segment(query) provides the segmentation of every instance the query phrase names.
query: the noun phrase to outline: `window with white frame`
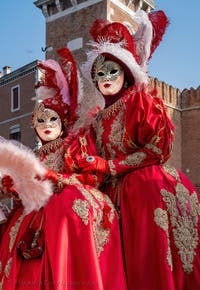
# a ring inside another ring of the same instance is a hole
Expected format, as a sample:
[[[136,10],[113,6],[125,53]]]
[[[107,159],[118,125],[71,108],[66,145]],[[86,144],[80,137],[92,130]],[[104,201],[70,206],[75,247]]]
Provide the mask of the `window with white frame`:
[[[20,126],[21,125],[17,124],[11,127],[10,128],[10,139],[18,141],[21,141],[21,131]]]
[[[11,112],[13,112],[19,110],[20,110],[20,86],[18,85],[11,88]]]

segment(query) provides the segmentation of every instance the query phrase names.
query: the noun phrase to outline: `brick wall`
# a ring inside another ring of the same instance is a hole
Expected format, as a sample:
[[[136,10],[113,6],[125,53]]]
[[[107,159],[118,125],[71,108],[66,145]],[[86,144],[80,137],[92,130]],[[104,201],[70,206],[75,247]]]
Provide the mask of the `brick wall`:
[[[35,91],[34,87],[35,83],[35,70],[29,73],[12,79],[12,78],[5,82],[0,84],[0,103],[1,101],[0,110],[0,135],[5,138],[9,139],[10,132],[10,128],[19,124],[21,133],[21,142],[26,145],[32,148],[34,147],[35,134],[32,128],[30,128],[31,122],[31,113],[33,109],[35,103],[31,100],[35,95]],[[11,113],[11,88],[15,86],[19,86],[20,90],[20,110],[15,111]]]

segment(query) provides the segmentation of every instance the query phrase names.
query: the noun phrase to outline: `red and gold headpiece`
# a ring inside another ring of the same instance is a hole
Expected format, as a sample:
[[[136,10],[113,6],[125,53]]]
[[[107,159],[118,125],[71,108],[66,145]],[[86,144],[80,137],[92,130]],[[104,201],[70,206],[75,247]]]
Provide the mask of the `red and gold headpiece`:
[[[121,23],[116,22],[110,23],[106,20],[101,20],[103,19],[96,20],[90,30],[90,33],[94,41],[90,43],[92,49],[87,54],[87,62],[82,67],[83,73],[88,80],[92,82],[95,63],[100,55],[102,55],[108,60],[112,60],[119,63],[127,74],[130,80],[132,78],[136,84],[148,84],[149,80],[148,72],[147,68],[148,62],[157,46],[158,46],[165,32],[165,30],[168,24],[168,19],[163,11],[155,11],[148,14],[142,10],[137,10],[133,15],[133,20],[138,24],[138,28],[135,34],[133,36],[126,26]]]
[[[64,129],[67,130],[74,124],[78,117],[78,99],[80,99],[80,93],[79,78],[75,62],[68,48],[64,48],[57,51],[60,57],[61,63],[59,63],[53,59],[49,59],[41,62],[38,64],[38,68],[42,71],[42,75],[41,79],[36,86],[36,90],[37,94],[35,99],[39,101],[35,108],[32,115],[32,123],[34,127],[36,117],[38,113],[43,110],[48,109],[54,110],[60,117],[63,124]]]

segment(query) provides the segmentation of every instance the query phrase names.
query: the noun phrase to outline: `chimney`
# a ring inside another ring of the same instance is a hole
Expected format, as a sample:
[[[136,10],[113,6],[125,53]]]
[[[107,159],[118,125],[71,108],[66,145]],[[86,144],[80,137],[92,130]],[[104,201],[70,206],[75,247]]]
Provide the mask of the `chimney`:
[[[3,69],[3,74],[4,76],[10,73],[11,71],[11,67],[7,66],[4,66]]]

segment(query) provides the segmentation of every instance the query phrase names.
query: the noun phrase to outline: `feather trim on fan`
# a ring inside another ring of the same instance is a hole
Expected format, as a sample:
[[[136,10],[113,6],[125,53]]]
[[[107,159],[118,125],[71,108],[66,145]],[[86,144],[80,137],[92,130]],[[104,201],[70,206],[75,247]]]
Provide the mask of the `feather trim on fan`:
[[[46,204],[53,193],[53,186],[51,182],[47,180],[43,181],[36,179],[36,175],[37,176],[43,177],[47,170],[36,157],[32,151],[28,148],[21,144],[10,140],[4,140],[1,137],[0,142],[0,170],[2,175],[10,175],[14,183],[14,187],[20,198],[25,209],[25,212],[28,213],[33,210],[38,210]]]

